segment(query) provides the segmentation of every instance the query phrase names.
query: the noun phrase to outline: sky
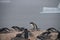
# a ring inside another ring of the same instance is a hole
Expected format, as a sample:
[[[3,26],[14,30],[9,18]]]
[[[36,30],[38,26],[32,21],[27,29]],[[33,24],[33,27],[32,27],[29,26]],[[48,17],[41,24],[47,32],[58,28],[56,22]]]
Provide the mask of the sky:
[[[39,28],[44,29],[51,27],[54,27],[59,28],[60,24],[59,19],[60,21],[60,14],[40,14],[41,10],[42,12],[43,7],[57,7],[60,1],[58,0],[8,0],[10,1],[7,0],[8,2],[5,1],[6,2],[0,2],[0,27],[11,27],[17,25],[15,26],[23,27],[30,28],[30,24],[28,24],[32,21],[35,22],[38,26]],[[0,1],[1,1],[2,0],[0,0]],[[4,0],[3,0],[3,1],[4,1]]]

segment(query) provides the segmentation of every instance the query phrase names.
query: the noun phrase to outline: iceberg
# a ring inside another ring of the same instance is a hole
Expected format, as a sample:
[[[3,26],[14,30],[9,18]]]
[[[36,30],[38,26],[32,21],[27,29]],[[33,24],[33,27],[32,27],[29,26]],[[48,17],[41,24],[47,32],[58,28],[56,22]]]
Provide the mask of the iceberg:
[[[60,2],[58,6],[59,7],[43,7],[43,8],[42,12],[39,13],[60,13]]]

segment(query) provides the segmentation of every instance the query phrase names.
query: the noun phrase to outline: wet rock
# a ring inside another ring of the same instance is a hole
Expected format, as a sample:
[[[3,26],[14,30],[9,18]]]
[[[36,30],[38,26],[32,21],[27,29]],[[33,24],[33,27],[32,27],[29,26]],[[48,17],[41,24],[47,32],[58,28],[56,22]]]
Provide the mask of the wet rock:
[[[58,30],[52,27],[50,28],[48,28],[47,31],[52,32],[58,32]]]
[[[10,29],[6,28],[1,28],[0,31],[0,33],[6,33],[10,32]]]
[[[58,32],[57,39],[60,40],[60,32]]]
[[[50,35],[49,37],[50,32],[44,32],[40,35],[36,37],[41,40],[45,40],[50,37]]]
[[[17,26],[13,26],[11,27],[17,31],[23,31],[24,29],[22,26],[21,28]]]
[[[18,37],[23,38],[22,34],[17,34],[16,37]]]

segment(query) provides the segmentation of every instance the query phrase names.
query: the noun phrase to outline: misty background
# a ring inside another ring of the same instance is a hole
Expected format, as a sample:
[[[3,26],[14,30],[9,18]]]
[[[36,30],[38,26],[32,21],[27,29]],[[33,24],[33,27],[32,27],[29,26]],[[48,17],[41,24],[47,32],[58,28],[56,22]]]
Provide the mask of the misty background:
[[[7,2],[0,2],[0,27],[12,27],[12,26],[15,26],[15,25],[20,27],[30,28],[31,27],[29,23],[32,21],[36,23],[38,27],[42,29],[46,29],[50,27],[54,27],[58,29],[60,28],[60,14],[59,13],[57,14],[57,13],[56,14],[40,14],[41,11],[42,11],[43,7],[57,7],[60,1],[60,0],[6,0]],[[0,0],[0,1],[2,1],[2,0]],[[4,0],[3,1],[4,1]]]

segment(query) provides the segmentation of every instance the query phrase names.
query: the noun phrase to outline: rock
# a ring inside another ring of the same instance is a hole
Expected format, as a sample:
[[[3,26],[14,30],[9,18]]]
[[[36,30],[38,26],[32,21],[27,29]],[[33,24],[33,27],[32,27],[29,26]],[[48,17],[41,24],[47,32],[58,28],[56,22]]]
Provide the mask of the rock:
[[[10,32],[10,29],[6,28],[1,28],[0,31],[0,33],[6,33]]]
[[[11,27],[17,31],[23,31],[24,29],[22,26],[21,28],[17,26],[13,26]]]

